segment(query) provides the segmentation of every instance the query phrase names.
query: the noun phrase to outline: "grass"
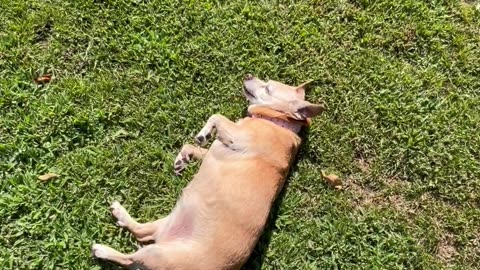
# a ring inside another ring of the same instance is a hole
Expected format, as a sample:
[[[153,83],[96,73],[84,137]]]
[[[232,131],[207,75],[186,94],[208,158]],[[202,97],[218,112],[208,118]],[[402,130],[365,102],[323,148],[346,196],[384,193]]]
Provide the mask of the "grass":
[[[293,84],[313,78],[317,82],[307,95],[310,101],[324,100],[329,108],[327,113],[314,121],[289,180],[289,184],[279,201],[268,230],[245,269],[480,269],[480,68],[480,7],[477,1],[345,1],[241,1],[110,0],[78,1],[0,0],[0,269],[94,269],[115,268],[90,259],[90,247],[93,242],[108,244],[124,252],[135,251],[135,240],[126,232],[116,227],[107,210],[109,203],[117,198],[143,222],[169,213],[181,190],[199,167],[191,166],[181,178],[173,175],[173,160],[183,143],[190,142],[211,114],[220,113],[234,120],[242,117],[246,103],[241,94],[241,78],[247,72]],[[322,170],[340,175],[346,188],[340,192],[326,186],[320,176]],[[53,73],[53,81],[43,86],[36,86],[32,79],[47,72]],[[36,178],[47,172],[58,173],[61,177],[44,183]]]

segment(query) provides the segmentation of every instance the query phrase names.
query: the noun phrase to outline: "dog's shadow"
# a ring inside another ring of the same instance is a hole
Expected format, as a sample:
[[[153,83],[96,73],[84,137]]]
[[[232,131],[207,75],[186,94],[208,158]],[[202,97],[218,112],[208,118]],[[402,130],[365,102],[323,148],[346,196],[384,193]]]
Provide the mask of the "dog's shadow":
[[[285,195],[289,185],[289,179],[291,178],[291,174],[297,170],[298,166],[297,167],[298,162],[304,154],[304,148],[307,144],[308,138],[308,129],[303,128],[299,135],[302,139],[302,143],[293,163],[282,189],[273,205],[268,218],[266,226],[263,233],[258,242],[255,248],[247,262],[242,268],[242,270],[262,270],[265,262],[266,254],[268,250],[274,231],[276,228],[275,224],[278,217],[279,211],[285,197]]]

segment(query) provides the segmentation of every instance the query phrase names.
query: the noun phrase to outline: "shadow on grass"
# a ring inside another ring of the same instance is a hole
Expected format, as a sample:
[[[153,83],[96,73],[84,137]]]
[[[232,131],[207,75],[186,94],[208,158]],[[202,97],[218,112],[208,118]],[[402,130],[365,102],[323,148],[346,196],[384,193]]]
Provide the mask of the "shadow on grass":
[[[94,263],[99,266],[102,270],[120,270],[125,269],[118,265],[113,263],[113,262],[103,260],[99,259],[94,259]]]
[[[250,257],[247,262],[242,268],[242,270],[261,270],[265,262],[266,254],[270,244],[273,233],[276,228],[275,224],[278,216],[279,211],[285,197],[286,191],[289,185],[290,179],[293,172],[297,170],[298,159],[299,161],[304,154],[304,148],[307,144],[308,138],[308,129],[302,129],[301,133],[299,134],[302,139],[302,143],[293,163],[282,189],[273,205],[269,215],[265,229],[256,246]]]

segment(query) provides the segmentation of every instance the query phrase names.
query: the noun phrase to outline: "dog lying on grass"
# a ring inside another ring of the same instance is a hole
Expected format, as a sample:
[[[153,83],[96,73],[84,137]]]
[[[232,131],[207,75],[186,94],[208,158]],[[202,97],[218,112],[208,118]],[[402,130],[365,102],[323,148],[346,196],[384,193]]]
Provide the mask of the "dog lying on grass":
[[[92,245],[92,253],[95,257],[115,262],[127,268],[141,266],[146,269],[159,270],[227,270],[240,269],[253,250],[264,228],[273,203],[282,188],[289,169],[299,147],[301,140],[297,134],[303,126],[309,125],[311,118],[321,113],[325,108],[321,105],[313,104],[305,101],[305,88],[307,83],[294,87],[275,81],[265,82],[248,74],[244,80],[244,94],[249,103],[249,116],[235,123],[221,115],[212,115],[195,139],[198,146],[187,144],[183,146],[174,163],[175,172],[179,174],[190,160],[203,160],[199,171],[182,193],[173,211],[167,216],[156,221],[142,224],[133,219],[118,202],[114,202],[110,208],[119,225],[131,231],[140,242],[155,242],[143,247],[133,254],[126,255],[104,245],[96,244]],[[211,137],[216,130],[216,139],[208,150],[203,147]]]

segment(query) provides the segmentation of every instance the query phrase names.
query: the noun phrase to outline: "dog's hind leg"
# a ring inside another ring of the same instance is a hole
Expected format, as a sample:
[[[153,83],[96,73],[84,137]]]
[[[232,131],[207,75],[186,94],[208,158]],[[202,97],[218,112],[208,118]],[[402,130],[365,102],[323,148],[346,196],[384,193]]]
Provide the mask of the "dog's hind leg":
[[[202,258],[206,255],[199,253],[198,248],[194,249],[192,245],[186,244],[154,244],[143,247],[131,254],[124,254],[108,246],[98,244],[94,244],[91,251],[93,256],[97,258],[110,261],[119,264],[125,268],[134,269],[150,269],[154,270],[169,269],[206,269],[202,264]]]
[[[234,150],[239,150],[242,146],[239,138],[244,137],[242,130],[237,124],[231,121],[227,118],[219,114],[215,114],[210,117],[205,125],[199,133],[195,138],[196,143],[200,145],[205,145],[210,138],[213,131],[216,130],[217,135],[217,139],[230,148]]]
[[[169,217],[168,216],[158,220],[152,222],[146,223],[139,223],[129,215],[125,208],[118,202],[113,202],[110,208],[112,214],[117,220],[117,224],[122,227],[126,228],[134,234],[138,241],[143,242],[153,241],[155,233],[160,230],[167,222]]]
[[[110,247],[103,245],[98,244],[94,244],[91,251],[93,257],[97,258],[111,261],[125,267],[129,267],[133,265],[134,262],[132,258],[133,254],[132,255],[128,255],[121,253]]]
[[[192,160],[202,160],[206,153],[207,153],[208,149],[196,146],[189,144],[185,144],[182,148],[180,152],[177,156],[174,163],[174,170],[176,174],[180,174],[185,168],[188,162]]]
[[[161,263],[161,256],[162,256],[160,247],[156,245],[149,245],[141,248],[134,253],[130,254],[124,254],[110,247],[104,245],[98,244],[94,244],[91,251],[93,257],[97,258],[110,261],[118,264],[126,268],[131,268],[137,266],[147,266],[146,264],[153,259],[157,259],[157,263]],[[149,268],[147,269],[165,269],[163,268]]]

